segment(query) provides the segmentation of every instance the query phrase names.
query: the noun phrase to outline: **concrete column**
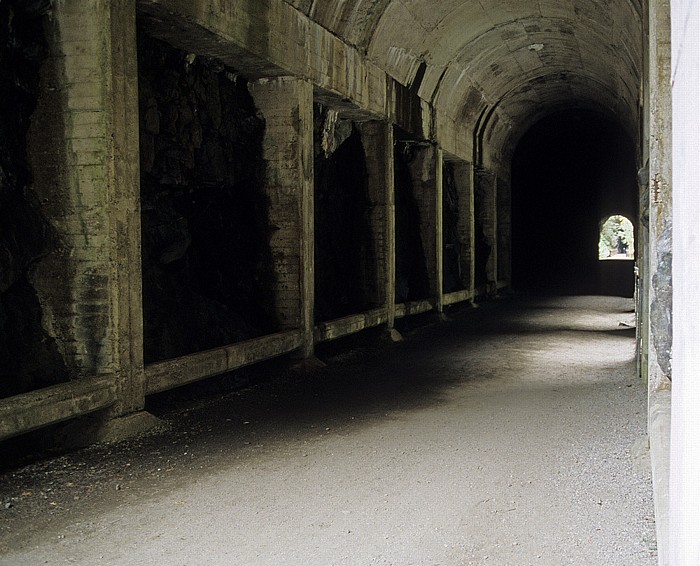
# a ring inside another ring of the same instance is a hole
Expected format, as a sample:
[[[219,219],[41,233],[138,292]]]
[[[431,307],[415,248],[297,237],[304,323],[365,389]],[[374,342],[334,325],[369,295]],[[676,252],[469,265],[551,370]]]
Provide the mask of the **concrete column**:
[[[424,147],[416,146],[414,159],[410,164],[414,186],[415,197],[419,207],[421,220],[420,232],[425,254],[430,286],[431,298],[434,302],[437,313],[443,313],[443,240],[442,203],[443,181],[442,177],[443,155],[442,149],[432,144]]]
[[[649,133],[649,252],[647,260],[646,284],[649,308],[649,334],[646,341],[648,350],[649,432],[654,488],[659,564],[668,564],[668,490],[670,441],[669,396],[671,365],[672,326],[671,322],[672,302],[672,199],[671,184],[672,180],[671,77],[671,37],[669,0],[651,0],[649,4]]]
[[[395,218],[394,153],[393,148],[394,138],[392,125],[384,122],[372,121],[359,124],[364,148],[368,175],[368,189],[371,206],[370,219],[374,245],[374,261],[376,266],[378,295],[376,303],[387,308],[387,328],[393,331],[395,320],[395,283],[396,275]]]
[[[700,5],[694,0],[672,0],[673,118],[673,278],[673,375],[670,472],[669,563],[675,566],[688,566],[700,564],[700,433],[700,349],[697,344],[700,333],[700,241],[697,236],[700,223],[700,191],[698,187],[700,168],[697,152],[700,145],[700,117],[696,106],[700,98],[700,39],[697,32],[700,28]]]
[[[473,168],[469,162],[458,161],[453,164],[458,194],[458,228],[460,236],[460,261],[463,275],[462,280],[463,285],[473,297],[475,284],[474,283],[475,271],[474,260],[475,262],[474,203]]]
[[[250,85],[250,91],[266,122],[266,129],[263,150],[266,163],[266,191],[270,200],[269,216],[273,231],[270,243],[276,267],[277,281],[274,291],[277,311],[282,330],[301,329],[303,335],[302,356],[306,359],[312,357],[314,348],[314,220],[313,113],[313,86],[305,80],[286,77],[275,79],[262,79]]]
[[[478,202],[477,210],[485,238],[490,250],[486,265],[487,293],[491,294],[497,292],[498,262],[498,238],[497,225],[498,221],[497,196],[497,180],[494,174],[482,169],[476,175],[476,198]]]
[[[114,417],[138,413],[144,407],[143,331],[142,326],[139,179],[139,145],[135,18],[135,0],[117,0],[107,3],[96,0],[65,0],[56,4],[47,31],[50,55],[42,68],[42,90],[30,131],[29,148],[35,188],[58,239],[56,250],[38,264],[33,281],[44,311],[43,325],[55,337],[69,368],[79,379],[106,374],[114,376],[119,399],[107,416]]]
[[[504,284],[509,283],[511,276],[511,195],[511,191],[510,180],[503,177],[498,177],[496,188],[497,247],[497,275],[499,284]]]

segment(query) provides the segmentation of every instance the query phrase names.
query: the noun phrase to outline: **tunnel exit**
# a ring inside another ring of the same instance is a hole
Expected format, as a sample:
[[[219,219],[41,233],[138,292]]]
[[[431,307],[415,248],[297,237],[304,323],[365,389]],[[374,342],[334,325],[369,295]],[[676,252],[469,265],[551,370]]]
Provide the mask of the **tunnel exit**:
[[[631,297],[634,292],[634,227],[630,219],[636,219],[638,214],[634,144],[621,126],[599,113],[580,110],[568,110],[551,115],[534,125],[522,138],[516,150],[513,162],[513,286],[519,290],[533,292],[553,292],[565,294],[599,294]],[[618,217],[627,219],[627,224],[618,222],[608,228],[604,221]],[[624,261],[600,261],[601,245],[605,247],[606,257],[613,257]]]

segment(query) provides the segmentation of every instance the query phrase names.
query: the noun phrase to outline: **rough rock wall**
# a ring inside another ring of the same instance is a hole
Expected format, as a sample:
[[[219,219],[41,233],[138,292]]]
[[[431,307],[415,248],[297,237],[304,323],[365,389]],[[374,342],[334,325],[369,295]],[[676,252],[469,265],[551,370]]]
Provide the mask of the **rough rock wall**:
[[[376,296],[376,267],[371,265],[369,260],[372,256],[372,234],[370,224],[370,204],[368,192],[368,175],[361,135],[351,122],[342,120],[338,121],[333,113],[317,105],[315,111],[315,321],[325,321],[365,311],[372,307],[371,298]]]
[[[395,153],[396,257],[396,303],[399,304],[410,301],[427,299],[430,295],[430,286],[425,254],[420,232],[420,211],[414,195],[414,187],[409,164],[413,156],[410,152],[406,153],[397,149]]]
[[[139,84],[143,244],[145,360],[149,362],[175,357],[273,332],[276,328],[271,290],[275,275],[269,244],[268,202],[261,188],[264,181],[264,163],[262,156],[264,121],[257,112],[244,79],[218,61],[189,54],[139,33]]]
[[[32,269],[36,262],[54,246],[54,237],[48,224],[42,217],[31,186],[32,180],[27,158],[27,137],[31,116],[36,106],[39,88],[39,69],[46,56],[44,17],[50,7],[50,1],[16,1],[0,2],[0,398],[67,381],[68,373],[54,341],[42,327],[42,313],[36,293],[30,282]]]

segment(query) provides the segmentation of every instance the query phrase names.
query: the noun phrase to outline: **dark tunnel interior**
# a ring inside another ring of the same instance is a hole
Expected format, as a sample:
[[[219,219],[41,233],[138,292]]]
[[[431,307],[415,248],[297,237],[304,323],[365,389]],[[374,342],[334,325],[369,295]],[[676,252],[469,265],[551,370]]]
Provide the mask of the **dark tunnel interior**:
[[[622,215],[636,224],[638,205],[635,150],[633,143],[621,126],[601,114],[580,110],[569,110],[553,114],[536,123],[522,138],[516,149],[512,164],[513,288],[521,293],[594,294],[632,296],[634,292],[634,260],[602,261],[598,259],[598,241],[601,222],[612,215]]]

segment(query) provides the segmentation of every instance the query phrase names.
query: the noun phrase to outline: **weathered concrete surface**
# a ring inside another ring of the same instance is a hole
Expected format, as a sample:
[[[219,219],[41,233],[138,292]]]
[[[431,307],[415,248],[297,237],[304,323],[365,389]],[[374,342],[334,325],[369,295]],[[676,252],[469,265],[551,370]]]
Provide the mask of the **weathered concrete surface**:
[[[697,110],[697,102],[700,97],[700,39],[697,32],[700,27],[700,4],[686,0],[671,0],[672,27],[673,109],[673,186],[674,197],[673,220],[674,231],[673,254],[674,285],[673,290],[673,373],[670,480],[670,536],[669,547],[671,564],[688,565],[700,563],[700,539],[697,535],[700,524],[698,513],[700,505],[700,448],[697,435],[700,430],[700,349],[697,344],[700,333],[700,242],[698,238],[698,226],[700,222],[700,200],[698,196],[698,180],[700,176],[700,163],[697,158],[697,149],[700,145],[700,116]]]
[[[634,375],[634,335],[619,322],[632,322],[631,300],[594,297],[493,304],[461,314],[454,322],[408,333],[406,341],[375,352],[343,353],[327,359],[331,366],[315,375],[275,380],[265,387],[179,407],[158,413],[172,429],[118,446],[104,446],[0,475],[0,564],[206,564],[295,565],[299,564],[534,565],[540,566],[585,565],[651,566],[655,564],[650,475],[630,456],[645,434],[645,389]]]

